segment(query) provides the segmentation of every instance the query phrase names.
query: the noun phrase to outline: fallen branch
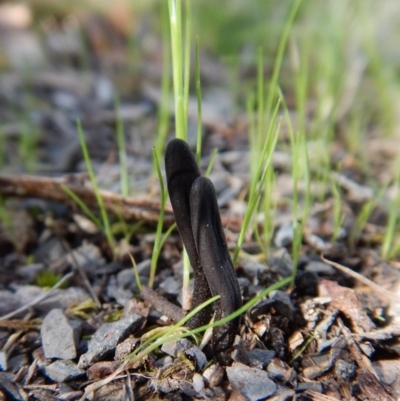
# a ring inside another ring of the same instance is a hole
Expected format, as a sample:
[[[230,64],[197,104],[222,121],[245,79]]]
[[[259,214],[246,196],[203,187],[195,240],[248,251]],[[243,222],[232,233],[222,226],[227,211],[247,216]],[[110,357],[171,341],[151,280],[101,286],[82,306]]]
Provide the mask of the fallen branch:
[[[59,178],[21,175],[16,176],[8,175],[0,175],[0,195],[5,197],[36,198],[44,200],[63,203],[76,210],[78,206],[74,200],[69,196],[63,188],[64,185],[71,191],[91,210],[98,210],[98,206],[94,190],[78,182],[73,175]],[[100,194],[103,200],[106,210],[114,216],[122,218],[127,222],[137,222],[142,221],[149,227],[156,227],[159,219],[160,209],[160,203],[143,199],[136,199],[115,194],[109,191],[100,190]],[[235,232],[240,231],[241,223],[241,218],[227,215],[221,216],[223,225]],[[165,210],[164,221],[164,229],[170,227],[175,221],[171,207],[167,206]]]
[[[73,176],[58,178],[30,176],[22,175],[16,176],[0,175],[0,193],[2,196],[17,197],[31,197],[51,201],[63,203],[73,208],[77,208],[75,201],[64,191],[63,186],[65,186],[71,191],[91,210],[97,210],[98,206],[94,190],[78,183],[73,182]],[[121,196],[108,191],[99,191],[102,197],[107,211],[116,216],[121,216],[126,222],[135,221],[144,221],[150,226],[156,226],[159,217],[160,209],[160,203],[147,200],[140,200]],[[171,208],[166,209],[164,224],[168,227],[174,222],[173,214]]]

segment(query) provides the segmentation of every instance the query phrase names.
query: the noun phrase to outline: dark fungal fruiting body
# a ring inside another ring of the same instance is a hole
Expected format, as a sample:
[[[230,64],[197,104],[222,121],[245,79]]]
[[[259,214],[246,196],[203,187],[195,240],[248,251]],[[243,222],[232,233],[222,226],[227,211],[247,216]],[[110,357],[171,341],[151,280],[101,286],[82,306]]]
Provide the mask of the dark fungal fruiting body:
[[[188,145],[182,140],[174,139],[167,146],[165,160],[169,193],[177,225],[194,271],[195,278],[193,298],[193,308],[215,295],[220,295],[220,300],[216,302],[215,315],[216,320],[228,315],[239,308],[242,304],[239,285],[229,253],[220,217],[214,186],[210,180],[201,176],[194,157]],[[228,364],[231,358],[225,353],[232,345],[239,326],[239,317],[213,329],[213,353],[222,364]],[[190,327],[194,328],[208,323],[212,316],[212,307],[203,310],[192,318],[188,323]]]
[[[227,246],[225,236],[222,225],[214,186],[208,178],[200,177],[193,183],[190,195],[191,218],[193,235],[200,259],[200,263],[205,273],[212,295],[221,295],[217,303],[215,313],[215,320],[218,320],[234,312],[242,306],[242,301],[239,284]],[[232,345],[239,326],[239,317],[213,329],[213,350],[220,362],[226,364],[230,361],[230,357],[224,354]]]
[[[193,269],[195,282],[192,305],[193,309],[211,297],[211,292],[204,272],[202,268],[192,232],[192,227],[190,219],[190,192],[194,181],[200,177],[200,171],[189,147],[184,141],[178,140],[173,140],[169,142],[166,150],[165,159],[168,189],[173,210],[178,229],[187,252]],[[203,310],[189,321],[188,325],[193,328],[198,327],[209,322],[212,316],[212,305]]]

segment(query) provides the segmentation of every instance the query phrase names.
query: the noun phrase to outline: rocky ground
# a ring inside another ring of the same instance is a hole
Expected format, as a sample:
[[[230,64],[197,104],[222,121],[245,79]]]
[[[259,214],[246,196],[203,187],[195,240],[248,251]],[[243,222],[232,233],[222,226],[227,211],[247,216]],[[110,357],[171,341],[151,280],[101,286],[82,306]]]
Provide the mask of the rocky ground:
[[[304,232],[295,286],[285,286],[270,294],[244,313],[231,355],[234,363],[223,367],[214,360],[208,344],[201,337],[191,336],[162,344],[138,360],[125,359],[161,327],[172,327],[182,316],[182,243],[176,229],[162,247],[153,289],[139,288],[129,254],[134,257],[140,282],[147,285],[160,207],[159,185],[152,171],[152,156],[160,97],[162,43],[143,28],[142,35],[149,45],[140,62],[131,63],[126,47],[125,25],[115,23],[113,14],[106,16],[81,15],[82,26],[67,18],[42,20],[41,31],[29,18],[29,9],[22,7],[16,16],[0,22],[3,71],[0,75],[1,199],[0,250],[0,400],[139,400],[156,399],[185,400],[397,400],[400,395],[400,266],[398,258],[386,262],[379,254],[388,214],[383,201],[376,203],[367,225],[350,241],[356,217],[363,205],[377,197],[377,190],[371,187],[355,156],[346,150],[338,136],[331,151],[332,165],[341,162],[342,170],[331,174],[341,192],[344,221],[334,241],[334,194],[318,195],[319,183],[314,181],[316,194]],[[229,92],[222,87],[227,74],[225,66],[205,53],[202,62],[205,85],[203,100],[204,133],[201,171],[207,170],[213,148],[219,149],[210,178],[215,186],[229,248],[234,251],[242,221],[250,160],[245,112],[234,111]],[[292,213],[283,200],[292,195],[291,156],[284,146],[278,146],[272,162],[277,175],[276,208],[271,250],[267,259],[253,236],[249,235],[235,267],[244,302],[293,273],[291,246],[293,238]],[[81,198],[89,209],[98,215],[97,202],[86,171],[76,129],[77,118],[81,121],[92,162],[111,221],[115,244],[111,247],[104,234],[63,189],[65,185]],[[372,139],[365,147],[376,178],[384,176],[393,160],[393,139]],[[120,170],[115,134],[119,120],[124,124],[131,196],[121,197]],[[189,109],[189,145],[196,143],[196,99],[192,98]],[[167,204],[164,225],[165,231],[174,221],[171,207]],[[85,27],[86,48],[83,53],[78,29]],[[119,114],[115,110],[115,93],[121,97]],[[174,137],[172,114],[169,138]]]

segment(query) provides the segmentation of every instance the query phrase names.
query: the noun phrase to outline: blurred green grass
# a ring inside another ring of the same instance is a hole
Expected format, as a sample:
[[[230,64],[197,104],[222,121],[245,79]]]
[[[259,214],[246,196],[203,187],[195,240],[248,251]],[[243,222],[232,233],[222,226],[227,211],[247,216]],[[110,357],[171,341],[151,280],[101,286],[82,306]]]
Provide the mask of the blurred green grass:
[[[352,174],[356,169],[359,178],[379,192],[379,187],[394,185],[396,159],[399,152],[396,143],[400,138],[400,86],[400,55],[397,48],[400,35],[400,3],[395,0],[376,1],[372,0],[303,0],[295,19],[283,57],[277,83],[290,113],[294,131],[304,133],[309,151],[311,168],[340,172],[348,166]],[[225,87],[234,97],[235,111],[243,112],[251,95],[257,92],[257,60],[261,48],[263,55],[264,88],[268,92],[279,43],[293,0],[276,2],[261,0],[224,0],[217,2],[210,0],[181,0],[185,4],[190,3],[192,8],[192,56],[197,36],[201,52],[202,89],[204,94],[215,86]],[[133,87],[127,84],[126,76],[141,82],[143,73],[158,65],[159,71],[151,77],[161,89],[163,50],[168,42],[163,26],[161,0],[117,0],[113,2],[91,0],[64,2],[60,0],[32,0],[29,4],[32,14],[34,30],[42,34],[52,26],[58,27],[72,23],[79,26],[82,37],[81,61],[75,64],[84,68],[91,68],[89,53],[94,52],[88,38],[91,25],[86,17],[91,16],[107,22],[94,28],[105,28],[105,35],[99,39],[97,51],[113,51],[116,44],[121,47],[128,65],[126,69],[116,69],[117,82],[125,77],[118,88],[123,97]],[[287,134],[279,138],[278,146],[290,152]],[[195,96],[194,65],[192,61],[190,95]],[[112,29],[117,33],[117,39],[103,45]],[[224,72],[207,79],[211,69],[217,70],[221,64]],[[384,159],[378,160],[382,149],[386,155]],[[350,163],[344,159],[347,153],[351,154]],[[331,184],[320,174],[324,181],[328,189]],[[339,225],[341,213],[338,208],[337,219]],[[251,107],[257,110],[257,99]],[[399,229],[396,221],[392,230]]]
[[[397,44],[400,37],[400,4],[394,0],[378,2],[371,0],[329,0],[323,1],[303,0],[291,33],[289,50],[285,52],[279,83],[285,93],[290,95],[294,85],[296,64],[304,63],[307,75],[307,98],[315,103],[316,117],[311,131],[320,132],[322,120],[331,119],[330,123],[336,123],[345,117],[349,127],[378,127],[382,135],[390,135],[397,127],[395,106],[398,102],[399,92],[400,57]],[[240,87],[247,88],[247,80],[254,83],[258,49],[263,48],[266,76],[272,69],[280,36],[293,0],[284,0],[277,2],[261,0],[224,0],[217,2],[210,0],[191,0],[193,43],[195,37],[199,37],[200,48],[206,51],[216,59],[242,73],[232,75],[240,80]],[[45,21],[78,18],[84,14],[92,14],[110,17],[115,28],[126,35],[126,49],[133,64],[145,63],[149,47],[148,36],[162,38],[161,0],[118,0],[114,2],[89,0],[64,2],[60,0],[32,0],[29,5],[32,9],[33,19],[38,27],[43,27]],[[355,151],[362,138],[350,136],[354,130],[350,129],[343,140]],[[291,100],[288,96],[287,102],[291,107]]]

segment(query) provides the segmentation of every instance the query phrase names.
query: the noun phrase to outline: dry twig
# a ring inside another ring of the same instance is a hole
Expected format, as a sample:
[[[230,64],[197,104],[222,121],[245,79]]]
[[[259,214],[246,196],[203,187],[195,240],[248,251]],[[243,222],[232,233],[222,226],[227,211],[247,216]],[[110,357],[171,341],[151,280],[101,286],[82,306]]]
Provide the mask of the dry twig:
[[[141,295],[143,299],[151,304],[155,310],[168,317],[171,321],[175,323],[182,319],[186,315],[182,309],[168,301],[167,299],[160,295],[150,288],[144,286],[141,291]]]
[[[91,210],[97,210],[98,206],[95,193],[92,189],[77,183],[73,176],[68,176],[59,178],[30,176],[24,175],[13,176],[9,175],[0,175],[0,195],[11,197],[28,197],[63,203],[73,208],[78,208],[75,202],[63,189],[64,185],[71,191]],[[160,209],[160,203],[148,200],[126,197],[107,191],[100,191],[106,210],[113,215],[122,218],[127,222],[142,221],[149,227],[156,227],[159,219]],[[240,231],[241,225],[241,218],[227,215],[221,217],[223,226],[228,228],[236,232]],[[174,222],[174,218],[171,207],[167,206],[165,211],[164,220],[164,229],[169,228]]]

